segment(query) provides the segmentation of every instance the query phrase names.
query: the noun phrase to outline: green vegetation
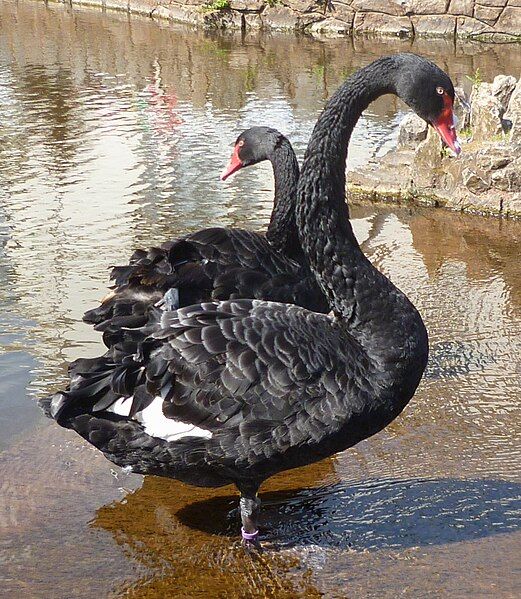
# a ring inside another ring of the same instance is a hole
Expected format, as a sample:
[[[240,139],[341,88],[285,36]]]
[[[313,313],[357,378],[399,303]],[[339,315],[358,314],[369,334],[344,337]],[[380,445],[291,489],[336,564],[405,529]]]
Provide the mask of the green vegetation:
[[[459,136],[465,139],[469,139],[472,135],[472,132],[469,126],[459,131]]]
[[[202,8],[207,11],[214,11],[225,10],[230,8],[230,0],[213,0]]]
[[[273,7],[279,4],[280,4],[280,0],[265,0],[267,5],[270,7]]]
[[[498,142],[502,142],[509,143],[511,139],[511,131],[507,131],[509,132],[504,132],[494,135],[490,138],[490,141]]]
[[[483,83],[483,79],[482,78],[479,67],[475,71],[474,75],[470,76],[466,76],[468,80],[472,82],[472,83],[477,89]]]

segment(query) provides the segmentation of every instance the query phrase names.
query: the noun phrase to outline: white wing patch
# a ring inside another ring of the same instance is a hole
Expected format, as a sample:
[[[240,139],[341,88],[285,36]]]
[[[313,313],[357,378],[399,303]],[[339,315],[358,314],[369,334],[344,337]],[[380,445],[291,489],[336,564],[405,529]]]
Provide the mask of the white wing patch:
[[[169,442],[178,440],[187,436],[194,436],[204,438],[211,438],[213,434],[209,431],[196,426],[165,417],[162,410],[163,399],[160,397],[156,397],[149,406],[142,411],[136,413],[135,420],[143,424],[146,433],[151,436],[163,439]],[[132,397],[118,399],[107,411],[120,415],[128,417],[132,403]]]

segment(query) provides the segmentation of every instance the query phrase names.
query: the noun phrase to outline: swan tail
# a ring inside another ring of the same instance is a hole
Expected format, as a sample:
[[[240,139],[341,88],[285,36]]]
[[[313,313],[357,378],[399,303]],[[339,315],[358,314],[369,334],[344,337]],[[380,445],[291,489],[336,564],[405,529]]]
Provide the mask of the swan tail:
[[[168,475],[168,469],[172,470],[175,459],[172,451],[168,451],[168,441],[149,436],[140,423],[115,414],[106,413],[101,417],[94,414],[86,413],[77,415],[69,419],[70,427],[98,449],[113,463],[131,472],[146,474]]]
[[[177,242],[171,242],[159,247],[151,247],[146,250],[139,249],[134,251],[129,261],[129,265],[113,267],[109,278],[114,281],[117,287],[125,286],[137,279],[143,283],[151,285],[155,279],[171,272],[170,266],[168,262],[168,254],[171,246]]]
[[[105,413],[101,416],[93,414],[80,414],[70,420],[70,427],[91,444],[101,451],[109,461],[124,469],[125,473],[149,474],[174,478],[195,486],[208,487],[220,487],[233,481],[225,479],[205,463],[205,439],[196,439],[192,437],[171,442],[149,435],[141,423],[112,413]]]
[[[38,399],[38,404],[40,408],[41,408],[46,417],[53,419],[52,413],[51,412],[51,408],[52,400],[54,396],[48,396]]]
[[[129,326],[141,326],[137,320],[146,310],[148,306],[160,300],[167,290],[176,285],[177,276],[168,261],[169,249],[172,244],[167,244],[162,248],[152,247],[147,250],[136,250],[131,257],[128,265],[113,267],[109,278],[115,283],[112,289],[102,300],[100,306],[86,312],[83,317],[84,322],[98,326],[103,326],[106,321],[116,318],[137,319],[134,325],[131,320]]]
[[[178,432],[174,435],[163,439],[158,432],[150,432],[149,427],[151,423],[137,418],[158,398],[147,390],[141,365],[144,360],[149,364],[147,369],[149,379],[161,378],[163,372],[161,360],[157,360],[158,370],[154,371],[155,360],[149,356],[145,359],[129,353],[129,345],[125,348],[120,348],[118,357],[112,354],[89,360],[78,361],[71,368],[71,383],[67,390],[41,400],[40,404],[45,413],[63,427],[73,430],[103,453],[108,460],[130,472],[172,477],[197,486],[221,486],[231,481],[225,480],[205,463],[206,443],[211,434],[186,424],[170,421],[169,426]],[[122,407],[127,401],[131,402],[130,408],[123,408],[124,414],[118,413],[117,406]],[[154,314],[154,321],[160,314]]]
[[[139,343],[127,341],[127,342],[115,345],[103,356],[90,359],[80,359],[71,364],[69,369],[70,379],[69,387],[64,391],[57,393],[51,397],[40,400],[40,405],[46,414],[55,420],[62,426],[71,429],[70,422],[80,414],[95,414],[108,409],[121,398],[131,398],[130,415],[145,407],[153,398],[148,395],[144,387],[145,377],[141,362],[143,348]]]
[[[104,387],[108,387],[108,381],[103,380],[107,378],[109,358],[108,353],[101,357],[89,359],[79,359],[69,365],[69,370],[70,381],[69,386],[66,391],[55,393],[57,394],[40,399],[38,403],[43,410],[46,416],[59,421],[61,415],[67,407],[81,401],[81,405],[88,409],[88,402],[83,401],[89,395],[95,396],[102,391]]]

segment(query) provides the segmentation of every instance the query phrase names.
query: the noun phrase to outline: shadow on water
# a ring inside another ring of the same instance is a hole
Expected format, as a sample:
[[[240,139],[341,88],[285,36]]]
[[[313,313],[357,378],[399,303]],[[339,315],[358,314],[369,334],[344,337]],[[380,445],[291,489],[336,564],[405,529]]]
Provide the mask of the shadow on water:
[[[449,478],[417,479],[379,479],[348,485],[338,482],[314,488],[276,490],[260,494],[263,501],[262,524],[264,539],[275,548],[318,546],[326,548],[364,550],[398,549],[463,542],[516,531],[521,527],[521,484],[491,479],[461,480]],[[191,502],[186,487],[175,481],[155,481],[149,477],[141,488],[121,502],[100,509],[94,525],[113,530],[116,536],[123,533],[127,541],[146,543],[152,531],[140,535],[143,513],[160,513],[176,524],[170,527],[174,536],[181,530],[186,534],[188,529],[213,535],[237,538],[239,524],[236,519],[237,495],[222,494],[198,500],[201,489],[193,490]],[[180,501],[176,490],[185,495]]]
[[[349,486],[340,483],[320,488],[269,493],[263,494],[263,524],[266,530],[265,538],[283,547],[307,545],[315,545],[340,549],[377,550],[386,548],[401,549],[466,541],[516,530],[521,527],[521,485],[497,480],[416,479],[396,480],[387,479]],[[225,498],[215,498],[187,506],[176,514],[185,525],[216,534],[234,532],[220,528],[224,519],[216,516],[225,512],[231,501]]]

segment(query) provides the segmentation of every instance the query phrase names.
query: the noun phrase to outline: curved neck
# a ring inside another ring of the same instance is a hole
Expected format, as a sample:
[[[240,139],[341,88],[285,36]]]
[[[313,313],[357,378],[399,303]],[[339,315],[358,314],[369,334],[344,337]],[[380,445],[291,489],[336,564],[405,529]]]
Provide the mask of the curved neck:
[[[349,221],[349,213],[345,198],[345,176],[347,152],[351,134],[363,110],[379,96],[396,91],[394,83],[400,68],[400,57],[383,58],[358,71],[341,86],[329,101],[317,122],[306,152],[299,181],[296,217],[304,253],[333,310],[371,357],[387,362],[403,354],[413,335],[422,337],[426,349],[426,334],[420,316],[406,297],[383,275],[373,267],[360,248]]]
[[[299,166],[291,143],[284,137],[268,157],[272,165],[273,169],[275,186],[274,205],[266,236],[271,245],[276,249],[292,259],[302,262],[304,258],[296,223],[295,210],[296,194],[299,175]]]

